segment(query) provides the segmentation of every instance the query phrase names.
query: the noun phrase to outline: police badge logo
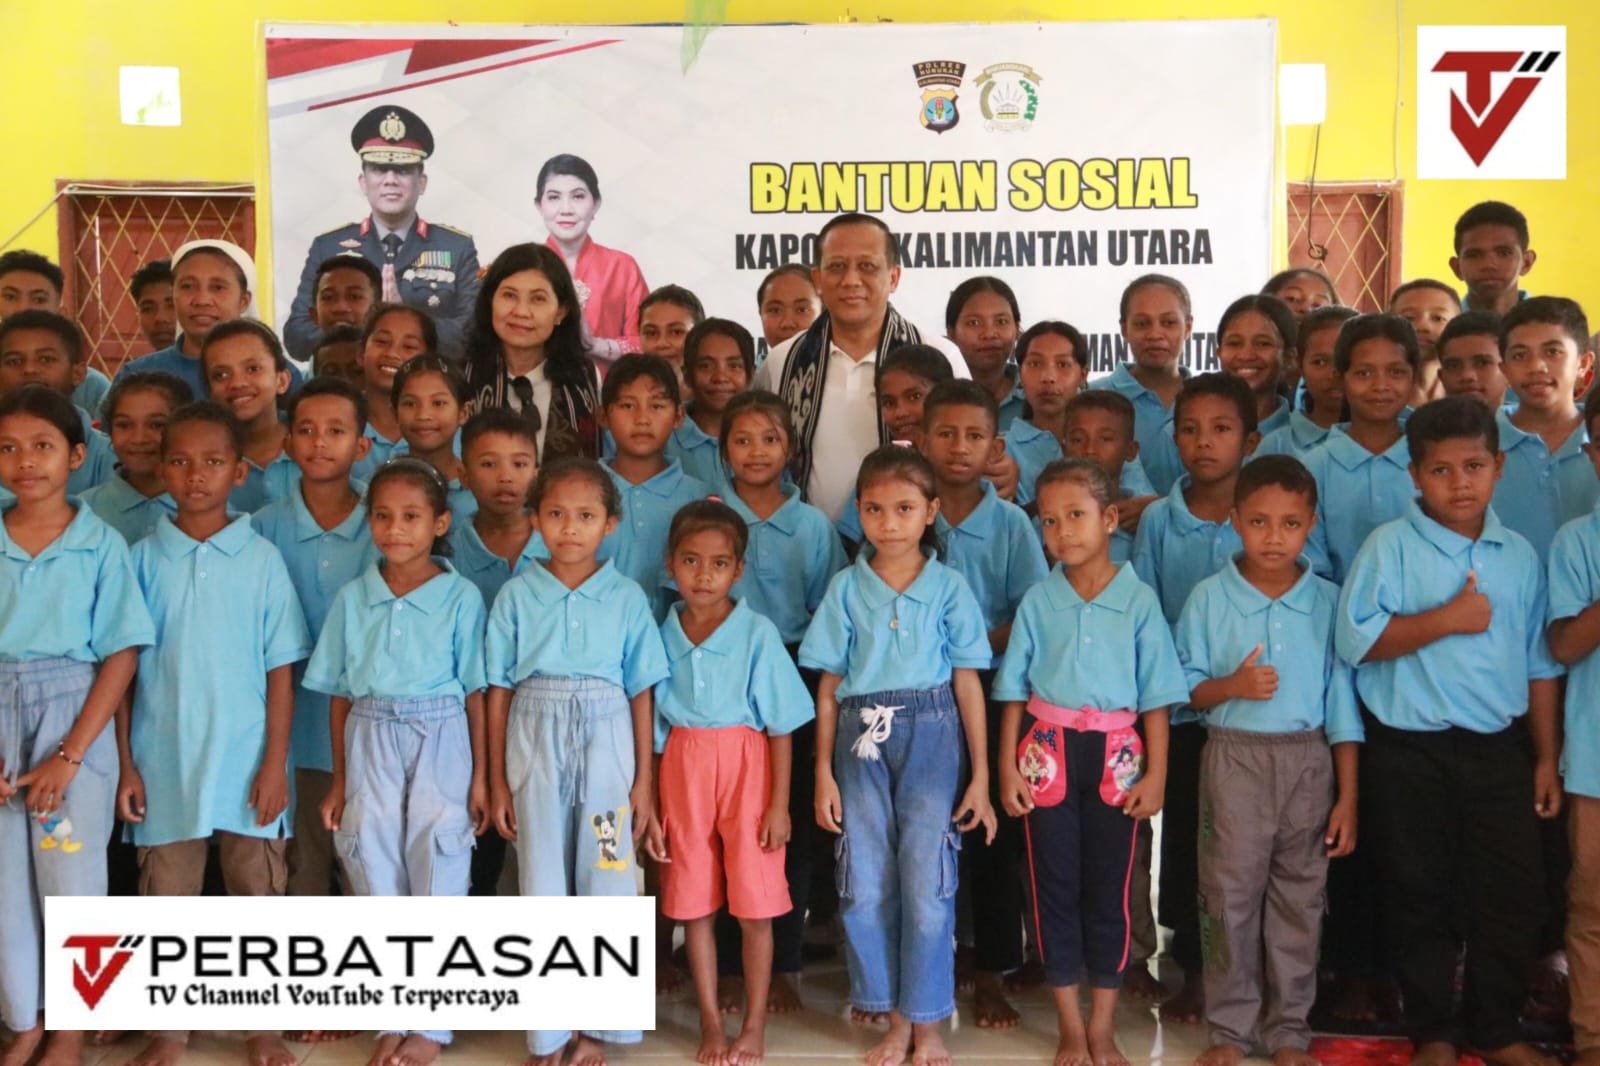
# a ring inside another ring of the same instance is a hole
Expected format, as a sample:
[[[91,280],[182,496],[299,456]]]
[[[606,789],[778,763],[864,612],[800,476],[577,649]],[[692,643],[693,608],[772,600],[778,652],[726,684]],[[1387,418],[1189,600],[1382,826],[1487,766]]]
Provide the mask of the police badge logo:
[[[985,128],[993,132],[1023,132],[1032,126],[1039,104],[1038,86],[1042,78],[1027,65],[1016,63],[1001,63],[986,68],[974,81],[980,89],[980,109],[985,119]]]
[[[956,105],[958,91],[967,64],[955,61],[939,60],[914,63],[913,69],[918,85],[923,89],[920,122],[926,128],[940,134],[954,127],[960,120]]]

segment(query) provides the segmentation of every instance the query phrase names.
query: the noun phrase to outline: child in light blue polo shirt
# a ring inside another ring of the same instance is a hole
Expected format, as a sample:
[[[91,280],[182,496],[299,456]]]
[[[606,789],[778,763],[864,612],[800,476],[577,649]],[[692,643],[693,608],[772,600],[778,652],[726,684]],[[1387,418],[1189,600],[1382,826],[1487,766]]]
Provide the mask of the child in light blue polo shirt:
[[[658,356],[633,355],[620,358],[609,370],[602,392],[603,420],[616,441],[617,455],[604,464],[621,494],[621,518],[601,548],[601,558],[615,562],[618,571],[638,582],[650,599],[657,621],[663,619],[669,599],[666,589],[665,549],[670,521],[681,505],[711,494],[710,486],[686,474],[678,461],[665,458],[668,441],[682,420],[678,377],[670,363]]]
[[[476,509],[469,519],[453,521],[447,538],[455,570],[478,587],[487,609],[506,582],[539,559],[550,557],[529,512],[528,496],[538,470],[535,437],[530,423],[510,409],[494,408],[475,414],[460,432],[463,461],[462,484],[473,494]]]
[[[665,457],[679,462],[686,474],[710,486],[725,486],[726,480],[720,446],[721,431],[728,403],[747,390],[755,369],[754,340],[744,327],[728,319],[709,318],[696,325],[684,340],[683,372],[690,396],[682,424],[672,433]]]
[[[437,328],[432,316],[424,309],[396,303],[379,303],[369,313],[361,339],[361,359],[368,404],[368,422],[365,433],[371,443],[366,455],[354,469],[355,479],[368,482],[374,472],[390,459],[407,452],[408,446],[401,432],[393,400],[393,385],[400,367],[412,357],[439,350]]]
[[[352,479],[351,468],[368,450],[364,433],[365,395],[341,379],[313,378],[290,399],[287,422],[289,434],[285,450],[301,471],[299,483],[285,497],[267,505],[252,517],[256,530],[279,550],[305,615],[311,640],[317,641],[336,594],[378,558],[361,503],[366,486]],[[291,747],[295,796],[294,834],[288,850],[290,895],[323,896],[330,892],[335,865],[332,839],[318,812],[332,782],[333,759],[328,696],[303,684],[303,668],[297,665]]]
[[[439,472],[446,482],[453,526],[464,524],[476,511],[476,500],[462,482],[464,469],[459,449],[459,437],[470,407],[470,389],[464,377],[454,364],[430,353],[409,359],[395,375],[392,396],[407,455],[422,460]]]
[[[82,495],[82,501],[123,536],[130,546],[150,533],[160,516],[176,514],[176,505],[165,489],[160,468],[160,447],[162,431],[171,413],[193,399],[187,384],[179,377],[155,370],[120,376],[104,400],[111,444],[119,462],[115,474]]]
[[[1272,295],[1251,294],[1238,298],[1225,310],[1217,328],[1217,353],[1222,372],[1239,378],[1249,385],[1257,403],[1257,431],[1263,438],[1290,425],[1292,404],[1279,391],[1287,369],[1296,362],[1297,323],[1294,313],[1283,301]]]
[[[1132,362],[1119,364],[1109,376],[1095,382],[1093,386],[1118,392],[1134,403],[1141,462],[1156,494],[1167,494],[1184,470],[1173,439],[1173,404],[1188,372],[1181,364],[1193,327],[1192,302],[1187,288],[1175,278],[1156,273],[1138,277],[1123,290],[1118,315],[1122,334],[1128,346]]]
[[[1152,489],[1137,458],[1138,446],[1135,436],[1135,416],[1132,404],[1124,395],[1107,390],[1089,390],[1079,394],[1068,404],[1065,421],[1066,435],[1064,439],[1066,454],[1075,458],[1085,458],[1099,465],[1118,488],[1119,524],[1112,536],[1110,548],[1112,562],[1120,564],[1131,560],[1137,519],[1147,505],[1155,501]],[[1136,507],[1136,516],[1131,525],[1124,513],[1123,507]]]
[[[1577,302],[1563,297],[1532,297],[1516,305],[1501,319],[1503,373],[1518,402],[1514,411],[1498,411],[1500,440],[1505,466],[1494,496],[1494,507],[1508,526],[1526,537],[1544,559],[1557,529],[1569,521],[1587,515],[1600,500],[1600,489],[1584,451],[1589,439],[1586,422],[1573,397],[1594,368],[1596,355],[1590,348],[1589,323]]]
[[[288,431],[279,416],[278,402],[290,387],[290,366],[278,337],[270,328],[256,320],[242,318],[220,324],[209,333],[201,347],[201,364],[211,398],[229,409],[240,424],[245,435],[246,480],[230,494],[230,508],[249,514],[288,495],[299,479],[299,470],[285,448]]]
[[[1263,434],[1261,443],[1253,454],[1256,459],[1267,455],[1288,454],[1302,460],[1314,447],[1325,439],[1332,427],[1342,419],[1344,407],[1342,380],[1335,361],[1336,340],[1343,323],[1359,314],[1354,309],[1330,304],[1311,310],[1300,320],[1298,331],[1299,370],[1303,393],[1299,408],[1290,413],[1287,423]]]
[[[0,323],[0,398],[30,383],[43,384],[70,399],[87,366],[87,351],[82,333],[73,321],[57,313],[37,308],[15,313]],[[105,435],[95,430],[90,412],[77,407],[84,434],[86,452],[83,462],[71,472],[67,485],[69,495],[79,496],[110,478],[115,464],[115,456]]]
[[[1403,517],[1378,528],[1357,553],[1344,584],[1335,634],[1338,653],[1356,668],[1357,691],[1371,714],[1364,755],[1370,818],[1363,831],[1374,843],[1384,894],[1385,924],[1406,1010],[1406,1026],[1422,1057],[1453,1055],[1463,1040],[1496,1060],[1529,1060],[1537,1053],[1523,1043],[1519,1021],[1528,970],[1537,953],[1543,873],[1538,818],[1554,818],[1561,803],[1557,764],[1558,666],[1546,643],[1547,606],[1543,568],[1528,540],[1504,526],[1489,503],[1500,467],[1495,416],[1480,400],[1458,395],[1429,403],[1412,414],[1406,428],[1412,475],[1421,496]],[[1470,1009],[1462,1016],[1456,1006],[1456,975],[1463,930]],[[1465,914],[1440,904],[1443,898],[1459,899]]]
[[[1201,757],[1199,887],[1211,940],[1204,967],[1206,1013],[1211,1046],[1223,1055],[1247,1055],[1259,1044],[1270,1054],[1307,1054],[1311,1036],[1307,1020],[1314,999],[1328,860],[1351,853],[1356,839],[1357,747],[1363,732],[1349,667],[1338,658],[1332,641],[1338,589],[1302,564],[1301,553],[1315,514],[1316,483],[1299,461],[1286,455],[1252,460],[1239,475],[1232,523],[1243,541],[1243,554],[1197,586],[1185,607],[1175,634],[1196,709],[1202,712],[1208,738]]]

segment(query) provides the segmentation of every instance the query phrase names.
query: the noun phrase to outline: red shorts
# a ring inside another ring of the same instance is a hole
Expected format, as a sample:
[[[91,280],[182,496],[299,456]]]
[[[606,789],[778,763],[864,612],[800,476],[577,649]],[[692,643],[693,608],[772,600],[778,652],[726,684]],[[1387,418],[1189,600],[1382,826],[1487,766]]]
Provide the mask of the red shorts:
[[[770,750],[765,733],[743,726],[713,729],[672,727],[660,764],[660,811],[670,863],[662,865],[662,912],[676,921],[691,921],[717,912],[726,902],[734,918],[769,920],[792,910],[785,874],[785,848],[764,852],[759,843],[760,822],[770,802]]]

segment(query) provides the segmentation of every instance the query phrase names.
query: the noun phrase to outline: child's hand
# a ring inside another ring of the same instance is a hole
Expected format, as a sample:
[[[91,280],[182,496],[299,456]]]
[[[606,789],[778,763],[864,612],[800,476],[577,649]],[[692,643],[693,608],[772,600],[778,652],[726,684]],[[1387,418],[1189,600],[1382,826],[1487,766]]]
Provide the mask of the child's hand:
[[[341,826],[346,797],[345,780],[342,775],[333,775],[328,791],[319,807],[319,811],[324,828],[331,832],[338,831]]]
[[[826,831],[837,834],[842,833],[842,801],[837,784],[831,773],[818,775],[815,787],[814,812],[817,824]]]
[[[517,823],[511,793],[505,781],[501,779],[490,786],[490,813],[493,825],[501,837],[508,842],[515,842],[517,838]]]
[[[249,806],[255,809],[257,814],[257,826],[265,827],[280,817],[288,805],[288,783],[284,766],[269,766],[263,765],[256,776],[249,798]],[[342,800],[342,789],[339,794]]]
[[[654,783],[647,778],[637,779],[630,793],[630,813],[632,820],[632,840],[636,850],[639,846],[655,816],[654,797]]]
[[[1135,533],[1144,510],[1159,497],[1152,495],[1147,496],[1133,497],[1117,501],[1119,528],[1130,534]]]
[[[487,784],[481,776],[475,775],[469,789],[468,808],[475,836],[482,836],[491,825],[490,808]]]
[[[35,814],[53,811],[65,801],[67,787],[76,775],[78,767],[59,757],[51,756],[43,763],[18,777],[15,786],[16,790],[27,789],[27,811]]]
[[[1272,699],[1278,686],[1278,676],[1274,666],[1257,664],[1263,652],[1263,646],[1258,644],[1229,677],[1237,699],[1266,701]]]
[[[1129,792],[1122,809],[1124,814],[1137,820],[1150,819],[1161,810],[1164,802],[1164,778],[1146,774]]]
[[[17,790],[16,786],[12,785],[6,778],[5,764],[3,758],[0,758],[0,804],[6,803]]]
[[[1477,591],[1475,571],[1469,571],[1461,590],[1443,606],[1453,633],[1468,635],[1483,633],[1489,629],[1492,619],[1492,606],[1487,596]]]
[[[963,795],[952,820],[958,830],[964,832],[981,827],[985,829],[985,844],[992,844],[997,828],[997,820],[988,795],[987,782],[974,780],[968,787]]]
[[[146,793],[141,774],[131,763],[126,765],[122,769],[117,791],[117,803],[118,815],[126,824],[142,823],[146,809]]]
[[[644,849],[649,857],[657,863],[670,864],[671,860],[668,851],[663,823],[652,813],[645,828],[644,839]]]
[[[1535,808],[1537,816],[1542,819],[1554,819],[1560,812],[1563,800],[1562,786],[1558,768],[1555,760],[1541,760],[1536,763],[1534,771],[1535,799]]]
[[[759,840],[762,850],[772,852],[784,847],[791,838],[791,822],[787,808],[774,806],[767,809],[762,817],[759,829]]]
[[[997,459],[983,470],[982,477],[993,485],[999,498],[1009,501],[1014,500],[1020,479],[1020,468],[1014,457],[1008,452],[1002,451]]]
[[[1334,805],[1329,818],[1324,841],[1329,859],[1347,856],[1354,851],[1357,841],[1357,806],[1353,801],[1347,802],[1342,800]]]
[[[1003,809],[1010,816],[1020,818],[1031,812],[1035,806],[1031,792],[1021,774],[1015,767],[1008,764],[1000,767],[1000,796]]]

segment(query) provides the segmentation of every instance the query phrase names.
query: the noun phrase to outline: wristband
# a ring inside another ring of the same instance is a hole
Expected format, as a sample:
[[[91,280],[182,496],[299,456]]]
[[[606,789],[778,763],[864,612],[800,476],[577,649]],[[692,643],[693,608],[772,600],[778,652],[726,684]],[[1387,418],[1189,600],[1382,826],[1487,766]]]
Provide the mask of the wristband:
[[[76,767],[83,765],[83,759],[74,759],[68,755],[63,742],[62,744],[58,745],[57,756],[70,765]]]

